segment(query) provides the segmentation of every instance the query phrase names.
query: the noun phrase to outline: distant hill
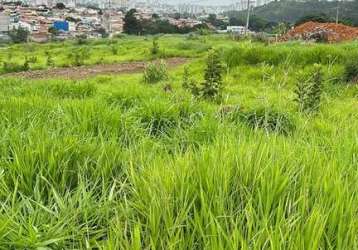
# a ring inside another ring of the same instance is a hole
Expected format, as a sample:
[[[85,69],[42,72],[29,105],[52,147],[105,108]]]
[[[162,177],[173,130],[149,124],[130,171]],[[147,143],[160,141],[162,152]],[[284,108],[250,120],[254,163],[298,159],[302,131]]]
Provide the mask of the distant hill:
[[[272,2],[263,6],[257,7],[253,9],[253,15],[268,22],[273,22],[277,23],[282,22],[287,22],[293,24],[300,20],[302,18],[306,16],[314,16],[323,15],[328,17],[333,20],[334,20],[336,16],[336,12],[337,2],[317,1],[302,2],[288,1],[281,1],[277,2]],[[340,18],[344,23],[353,25],[358,27],[358,2],[357,0],[353,2],[339,2],[340,10]],[[246,15],[246,11],[233,11],[228,13],[230,17],[234,17],[241,18]]]

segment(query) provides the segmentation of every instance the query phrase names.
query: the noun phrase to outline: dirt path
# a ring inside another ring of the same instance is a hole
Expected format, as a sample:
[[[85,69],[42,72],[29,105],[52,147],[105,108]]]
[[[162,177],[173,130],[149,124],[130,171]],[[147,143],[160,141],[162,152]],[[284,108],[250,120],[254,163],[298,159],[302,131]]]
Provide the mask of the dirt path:
[[[147,62],[141,61],[133,62],[113,64],[103,65],[98,65],[84,66],[64,68],[57,68],[51,69],[30,71],[14,73],[5,74],[0,76],[7,77],[15,77],[33,79],[49,79],[53,78],[72,79],[83,79],[91,77],[98,75],[109,74],[120,74],[137,73],[142,72]],[[164,60],[169,68],[172,68],[186,63],[189,60],[185,58],[170,58],[165,60]]]

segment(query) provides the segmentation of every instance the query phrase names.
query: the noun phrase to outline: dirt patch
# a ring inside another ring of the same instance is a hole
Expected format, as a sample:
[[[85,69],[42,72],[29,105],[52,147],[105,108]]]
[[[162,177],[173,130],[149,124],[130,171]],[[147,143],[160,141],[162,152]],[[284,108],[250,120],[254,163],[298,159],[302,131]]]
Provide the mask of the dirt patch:
[[[98,75],[110,75],[121,74],[138,73],[144,71],[145,65],[149,62],[141,61],[136,62],[120,63],[116,64],[83,66],[76,67],[62,68],[57,68],[42,70],[28,71],[24,72],[12,73],[1,75],[7,77],[15,77],[33,79],[49,79],[53,78],[70,79],[83,79],[91,77]],[[189,60],[186,58],[170,58],[165,60],[164,60],[169,68],[172,68],[184,64]],[[156,60],[155,63],[159,62],[159,60]]]
[[[358,28],[353,27],[341,24],[331,23],[324,23],[314,22],[310,21],[302,24],[292,29],[283,36],[281,37],[280,41],[297,40],[310,40],[333,43],[336,42],[348,41],[358,39]]]

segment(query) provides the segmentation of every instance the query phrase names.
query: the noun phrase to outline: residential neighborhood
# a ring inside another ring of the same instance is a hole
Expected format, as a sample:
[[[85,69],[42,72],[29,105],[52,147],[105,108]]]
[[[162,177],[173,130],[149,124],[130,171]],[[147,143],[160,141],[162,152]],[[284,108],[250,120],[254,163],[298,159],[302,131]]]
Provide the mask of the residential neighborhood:
[[[116,36],[124,31],[125,19],[126,13],[131,9],[135,9],[135,18],[140,21],[147,23],[152,20],[165,26],[171,26],[171,30],[177,31],[179,33],[185,33],[190,31],[196,27],[204,27],[215,30],[211,23],[206,21],[210,15],[205,11],[218,11],[218,8],[211,10],[202,6],[196,8],[183,5],[174,6],[163,4],[160,5],[137,2],[130,4],[125,0],[104,3],[95,5],[88,4],[82,4],[69,0],[63,3],[59,2],[44,0],[34,0],[36,1],[13,2],[0,2],[0,42],[9,40],[9,32],[20,29],[26,31],[28,34],[27,40],[35,42],[46,42],[50,40],[64,40],[78,37],[97,38]],[[218,14],[214,17],[223,24],[228,24],[228,17]],[[244,27],[243,26],[232,29],[241,31]],[[148,33],[160,32],[160,28],[158,31],[149,31]],[[138,32],[138,34],[146,32],[144,31]]]

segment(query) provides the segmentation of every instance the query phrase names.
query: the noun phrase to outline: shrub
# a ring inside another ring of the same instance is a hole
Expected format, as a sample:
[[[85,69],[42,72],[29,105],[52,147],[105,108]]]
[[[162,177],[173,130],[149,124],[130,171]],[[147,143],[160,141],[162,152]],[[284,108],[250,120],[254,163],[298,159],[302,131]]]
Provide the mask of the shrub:
[[[358,57],[356,60],[352,59],[347,62],[346,63],[344,66],[344,74],[343,76],[345,81],[348,82],[358,82]]]
[[[88,40],[87,35],[84,34],[82,35],[77,36],[76,41],[77,45],[84,45],[88,43]]]
[[[85,64],[85,60],[89,58],[89,51],[87,49],[81,48],[82,49],[78,49],[72,50],[73,51],[69,54],[68,55],[68,59],[71,60],[73,65],[76,66],[81,66]]]
[[[8,61],[3,62],[3,69],[4,73],[9,73],[20,72],[29,70],[29,62],[26,61],[22,64],[20,64],[12,62],[6,62]]]
[[[158,39],[156,38],[154,38],[152,42],[151,54],[153,55],[153,56],[158,54],[159,52],[159,48]]]
[[[218,52],[214,50],[212,50],[211,52],[210,50],[207,60],[207,66],[205,70],[204,80],[205,81],[201,83],[200,90],[200,94],[203,98],[208,99],[213,99],[221,97],[222,87],[222,73],[223,69]]]
[[[113,54],[114,55],[118,55],[118,47],[114,44],[113,43],[110,47],[112,55]]]
[[[168,78],[167,66],[166,65],[164,61],[160,61],[159,63],[149,63],[145,68],[143,78],[144,82],[147,83],[151,84],[156,83],[160,81],[167,80]]]
[[[45,51],[46,60],[46,64],[48,67],[52,67],[55,66],[55,63],[52,55],[51,52],[47,51]]]
[[[297,82],[295,92],[296,97],[295,98],[295,102],[297,103],[299,111],[309,113],[318,111],[320,106],[322,92],[323,82],[323,76],[322,69],[320,65],[314,65],[313,72],[309,72],[308,76],[305,75]]]
[[[14,43],[23,43],[28,41],[30,34],[30,32],[28,30],[21,27],[19,27],[19,28],[11,30],[9,33],[9,35],[11,39]]]
[[[184,69],[183,77],[182,82],[182,86],[184,90],[187,90],[191,92],[194,96],[198,96],[200,93],[199,89],[196,84],[194,80],[191,78],[188,66],[185,66]]]
[[[184,69],[183,81],[182,85],[184,89],[189,90],[194,96],[210,100],[218,100],[221,98],[223,85],[222,81],[222,77],[223,67],[221,63],[219,53],[213,49],[209,54],[207,60],[207,65],[204,74],[204,81],[198,86],[194,80],[190,79],[190,75],[187,68]]]

